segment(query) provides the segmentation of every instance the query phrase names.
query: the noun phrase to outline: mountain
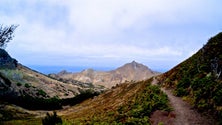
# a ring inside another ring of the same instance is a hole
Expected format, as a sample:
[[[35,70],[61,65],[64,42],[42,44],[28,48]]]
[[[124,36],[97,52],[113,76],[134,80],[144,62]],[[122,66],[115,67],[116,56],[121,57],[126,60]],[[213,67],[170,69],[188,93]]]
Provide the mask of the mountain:
[[[218,124],[222,124],[222,78],[221,74],[222,68],[222,33],[220,33],[209,39],[208,43],[195,54],[186,60],[167,72],[143,81],[136,82],[132,81],[119,84],[99,95],[95,96],[76,105],[65,108],[57,111],[59,116],[64,120],[64,124],[155,124],[153,123],[162,124],[173,124],[169,121],[179,118],[179,124],[187,124],[183,120],[187,115],[187,114],[182,117],[178,116],[172,112],[172,104],[176,101],[169,101],[173,98],[168,98],[167,93],[172,92],[165,89],[161,89],[157,84],[169,89],[177,96],[181,97],[184,101],[181,100],[182,102],[186,101],[190,103],[192,107],[188,107],[185,109],[193,109],[195,113],[197,113],[195,109],[203,113],[212,115],[217,120]],[[30,113],[28,119],[23,118],[18,120],[6,121],[6,124],[27,124],[31,122],[34,124],[41,124],[42,112],[40,111],[33,111],[36,113]],[[112,71],[106,72],[108,75],[110,72],[119,73],[125,73],[130,70],[134,71],[138,69],[141,65],[135,62],[132,62]],[[64,71],[59,74],[68,78],[66,79],[60,77],[61,80],[67,80],[66,85],[76,81],[68,79],[74,74]],[[98,72],[91,69],[82,71],[81,73],[91,77],[94,76],[94,72]],[[180,109],[188,104],[186,102],[181,104],[177,103],[173,105],[179,105],[179,109],[175,110],[176,111],[183,115],[184,111]],[[0,117],[7,113],[1,111],[1,104],[0,107]],[[2,77],[3,83],[7,83],[7,77]],[[165,123],[162,118],[166,118],[170,120]],[[194,117],[194,120],[199,120],[199,117]],[[23,115],[30,111],[26,111],[25,113],[20,113]],[[200,124],[202,122],[195,122],[196,124]],[[44,119],[51,118],[47,116]],[[188,115],[195,116],[190,113]]]
[[[218,120],[222,125],[222,73],[221,75],[222,69],[222,33],[220,33],[215,36],[209,39],[206,45],[203,46],[199,51],[189,58],[175,67],[169,71],[159,76],[158,78],[161,85],[168,88],[172,88],[175,95],[181,97],[188,102],[195,108],[202,112],[210,113],[218,118]]]
[[[168,90],[172,90],[173,94],[180,97],[185,101],[190,104],[195,113],[197,108],[198,113],[204,113],[202,114],[213,116],[217,120],[218,124],[222,124],[222,74],[221,76],[222,68],[222,33],[220,33],[215,36],[209,39],[206,45],[205,45],[195,54],[183,62],[179,64],[172,69],[165,73],[145,81],[124,83],[112,88],[112,89],[100,95],[71,108],[60,112],[59,113],[62,117],[68,121],[73,124],[83,123],[90,124],[142,124],[153,123],[150,117],[156,111],[161,109],[160,107],[152,109],[155,105],[155,103],[159,104],[163,106],[164,102],[168,104],[169,99],[165,100],[157,95],[161,95],[160,93],[154,94],[156,92],[160,92],[157,88],[159,87],[150,85],[150,83],[157,83],[164,87]],[[165,116],[169,117],[177,118],[175,114],[168,113],[164,113]],[[180,105],[179,107],[185,107],[187,103],[181,104],[175,104],[176,105]],[[164,111],[171,111],[166,106]],[[152,110],[150,115],[150,109],[145,109],[149,107]],[[181,122],[184,121],[180,119],[180,124],[184,124]],[[158,99],[153,101],[148,99]],[[200,120],[195,118],[192,120]],[[194,123],[199,124],[199,121]],[[162,120],[161,123],[159,122],[158,124],[162,124]],[[175,103],[173,101],[169,103]],[[184,118],[188,116],[183,116]],[[175,110],[179,112],[181,111]],[[210,124],[214,124],[213,122]],[[157,87],[156,89],[153,88]]]
[[[91,93],[93,85],[89,83],[84,83],[80,86],[81,82],[74,80],[59,80],[53,79],[45,75],[32,70],[14,61],[16,63],[6,63],[10,66],[16,65],[14,67],[10,68],[2,66],[0,70],[0,93],[0,124],[24,124],[41,124],[41,119],[45,116],[44,114],[50,110],[58,108],[62,104],[70,104],[78,102],[79,104],[75,106],[69,106],[57,111],[59,115],[67,119],[67,124],[73,124],[89,120],[86,122],[91,124],[98,123],[114,123],[138,123],[143,124],[151,122],[148,117],[156,110],[170,111],[171,110],[168,104],[167,96],[162,92],[158,86],[151,86],[151,80],[146,80],[139,82],[132,81],[118,85],[98,96],[92,92]],[[112,73],[116,75],[128,75],[133,79],[138,80],[137,77],[146,78],[140,75],[141,71],[147,75],[153,75],[157,73],[151,71],[147,67],[133,61],[133,62],[125,65],[117,69],[107,73]],[[89,76],[96,71],[89,69],[82,72]],[[61,75],[69,75],[70,73],[63,71],[58,74]],[[83,102],[79,101],[86,98],[86,97],[94,97]],[[35,109],[37,111],[27,110],[28,109]],[[17,106],[21,106],[27,108],[25,109]],[[95,118],[96,122],[90,120]],[[138,73],[132,75],[131,72]],[[85,89],[89,91],[82,92]],[[90,90],[86,87],[92,88]],[[77,119],[72,117],[77,117]]]
[[[4,101],[24,107],[30,109],[54,109],[61,108],[62,104],[67,104],[67,101],[62,102],[62,100],[67,100],[74,98],[78,95],[89,91],[93,93],[96,92],[96,93],[101,91],[101,88],[98,89],[91,84],[87,84],[80,82],[76,82],[76,84],[70,83],[65,83],[49,77],[36,71],[30,69],[18,63],[15,59],[11,58],[9,54],[4,50],[0,48],[0,101]]]
[[[160,74],[154,71],[153,71],[146,66],[137,62],[133,61],[134,62],[128,63],[114,70],[106,72],[100,71],[96,71],[92,69],[86,69],[79,73],[70,73],[62,71],[60,73],[56,74],[50,74],[49,76],[57,79],[70,80],[70,79],[80,81],[86,83],[91,83],[95,85],[104,86],[107,88],[110,88],[118,84],[131,81],[138,81],[145,80],[151,77]]]

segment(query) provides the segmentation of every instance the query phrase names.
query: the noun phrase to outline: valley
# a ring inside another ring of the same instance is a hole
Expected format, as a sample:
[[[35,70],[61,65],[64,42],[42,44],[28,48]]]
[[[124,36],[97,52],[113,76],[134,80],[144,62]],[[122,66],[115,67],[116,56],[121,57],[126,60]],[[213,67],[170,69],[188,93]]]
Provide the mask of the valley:
[[[0,0],[0,125],[222,125],[222,12],[222,0],[184,0],[180,1],[176,0]]]
[[[29,124],[37,125],[46,122],[57,122],[68,125],[81,124],[139,124],[156,125],[163,124],[182,125],[205,124],[203,125],[217,124],[221,124],[222,105],[221,101],[222,93],[221,94],[222,80],[221,74],[222,68],[222,50],[222,32],[208,40],[208,42],[199,51],[189,58],[163,74],[153,71],[146,66],[135,61],[126,64],[114,70],[106,72],[96,71],[91,69],[87,69],[79,73],[70,73],[63,71],[57,74],[53,74],[45,75],[20,64],[7,53],[4,49],[0,49],[0,98],[0,124],[10,125]],[[52,115],[48,114],[54,112]]]

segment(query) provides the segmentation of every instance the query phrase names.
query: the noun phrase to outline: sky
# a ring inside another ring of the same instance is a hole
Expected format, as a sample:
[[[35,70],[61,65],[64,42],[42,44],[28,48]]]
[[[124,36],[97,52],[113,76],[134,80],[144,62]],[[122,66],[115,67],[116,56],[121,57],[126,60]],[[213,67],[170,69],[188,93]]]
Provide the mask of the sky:
[[[6,49],[12,57],[17,59],[22,64],[28,66],[58,66],[99,67],[117,67],[134,60],[144,64],[153,69],[160,70],[167,70],[175,66],[196,52],[206,43],[209,38],[222,31],[222,0],[0,0],[0,23],[4,26],[8,26],[12,24],[18,24],[19,26],[15,31],[13,40],[8,44]]]

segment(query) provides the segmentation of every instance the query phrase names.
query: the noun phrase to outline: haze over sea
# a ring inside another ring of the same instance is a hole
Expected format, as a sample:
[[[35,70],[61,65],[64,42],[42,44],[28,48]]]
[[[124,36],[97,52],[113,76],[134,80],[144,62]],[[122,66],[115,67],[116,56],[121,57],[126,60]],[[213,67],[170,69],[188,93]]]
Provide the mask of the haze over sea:
[[[72,73],[84,71],[82,70],[86,69],[93,69],[97,71],[107,71],[114,70],[119,67],[90,67],[84,66],[86,67],[82,66],[83,67],[79,66],[47,66],[33,65],[29,65],[31,66],[27,66],[30,68],[37,71],[47,75],[47,74],[54,73],[58,73],[63,70],[66,70],[68,72],[72,72]],[[153,68],[155,69],[150,68],[154,71],[163,72],[167,71],[167,69],[157,69]]]

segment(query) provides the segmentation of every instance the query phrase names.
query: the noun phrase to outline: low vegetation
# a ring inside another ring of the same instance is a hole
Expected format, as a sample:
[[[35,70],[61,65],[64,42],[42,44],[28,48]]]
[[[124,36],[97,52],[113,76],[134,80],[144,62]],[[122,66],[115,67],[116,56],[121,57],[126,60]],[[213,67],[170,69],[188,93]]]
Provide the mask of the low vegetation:
[[[52,112],[54,113],[52,114],[47,113],[45,118],[42,119],[42,125],[51,125],[62,124],[62,120],[61,117],[58,116],[56,112]]]
[[[196,108],[200,111],[211,113],[216,116],[222,125],[222,77],[221,73],[222,69],[222,33],[220,33],[209,40],[207,44],[203,46],[203,48],[191,57],[168,72],[164,74],[160,80],[163,86],[170,87],[174,88],[174,94],[181,97],[185,100],[189,102]]]
[[[62,106],[67,105],[72,105],[72,106],[77,104],[85,100],[93,97],[99,95],[99,93],[96,93],[90,90],[85,90],[87,91],[84,91],[78,95],[72,98],[62,99],[57,98],[59,97],[47,98],[49,99],[33,97],[28,95],[24,95],[20,97],[10,98],[10,100],[9,100],[6,98],[3,99],[6,100],[6,101],[16,105],[21,106],[27,109],[36,110],[51,110],[62,109]],[[38,90],[38,92],[37,94],[42,96],[42,97],[46,96],[46,93],[42,90]]]
[[[85,105],[84,109],[74,113],[69,114],[71,115],[64,114],[64,119],[66,119],[68,123],[73,124],[81,124],[79,123],[88,124],[142,124],[140,125],[147,124],[152,124],[149,118],[153,112],[157,110],[161,110],[170,112],[171,110],[168,103],[169,103],[167,96],[162,92],[158,86],[154,86],[150,84],[151,79],[148,81],[142,81],[142,82],[122,84],[107,93],[105,93],[93,99],[83,103],[80,105]],[[76,106],[73,110],[80,108]],[[94,107],[94,109],[91,108]]]

